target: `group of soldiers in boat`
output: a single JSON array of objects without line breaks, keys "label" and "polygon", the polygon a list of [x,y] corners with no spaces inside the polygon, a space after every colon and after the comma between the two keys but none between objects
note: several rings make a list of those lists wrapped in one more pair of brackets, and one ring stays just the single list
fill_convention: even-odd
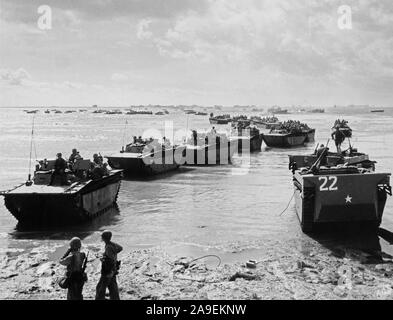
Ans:
[{"label": "group of soldiers in boat", "polygon": [[46,159],[40,160],[36,166],[36,174],[39,172],[51,172],[51,175],[49,185],[69,185],[75,181],[88,179],[97,180],[109,174],[108,164],[103,162],[103,157],[97,153],[93,155],[93,160],[84,160],[77,149],[74,148],[68,159],[68,161],[64,159],[62,153],[57,153],[56,160],[53,162]]}]

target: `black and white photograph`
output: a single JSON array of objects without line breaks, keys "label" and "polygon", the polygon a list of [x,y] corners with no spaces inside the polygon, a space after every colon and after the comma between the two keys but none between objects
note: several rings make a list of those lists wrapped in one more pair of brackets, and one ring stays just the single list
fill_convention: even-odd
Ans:
[{"label": "black and white photograph", "polygon": [[[209,316],[245,316],[249,311],[247,302],[279,300],[393,300],[393,207],[391,181],[393,162],[393,2],[389,0],[5,0],[0,0],[0,300],[123,300],[144,302],[142,313],[151,319]],[[187,301],[187,307],[175,304]]]}]

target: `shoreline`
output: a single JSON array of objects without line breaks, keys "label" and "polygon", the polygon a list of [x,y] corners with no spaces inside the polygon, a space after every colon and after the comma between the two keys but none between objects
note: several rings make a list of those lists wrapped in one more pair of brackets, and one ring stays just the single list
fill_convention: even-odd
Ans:
[{"label": "shoreline", "polygon": [[[354,249],[331,250],[322,246],[316,246],[311,243],[305,243],[300,239],[296,239],[285,246],[266,246],[262,243],[233,243],[220,247],[218,256],[222,262],[218,267],[219,259],[206,252],[209,257],[197,260],[198,256],[189,256],[171,253],[166,247],[158,246],[153,248],[125,251],[118,256],[122,262],[118,282],[121,300],[165,300],[170,299],[191,300],[234,299],[243,300],[300,299],[333,300],[352,299],[393,299],[393,256],[381,253],[377,259],[374,253],[368,253]],[[36,248],[26,253],[21,253],[16,250],[10,250],[0,254],[0,272],[1,286],[0,299],[31,299],[66,300],[66,292],[57,285],[56,280],[64,274],[65,268],[55,261],[51,261],[49,257],[62,246]],[[84,287],[83,294],[86,300],[94,299],[96,285],[100,275],[100,263],[99,259],[102,248],[101,243],[94,243],[82,247],[82,251],[90,251],[87,268],[88,280]],[[244,260],[248,253],[260,250],[261,258],[255,268],[247,268]],[[227,254],[238,255],[241,261],[225,262]],[[249,260],[254,258],[249,254]]]}]

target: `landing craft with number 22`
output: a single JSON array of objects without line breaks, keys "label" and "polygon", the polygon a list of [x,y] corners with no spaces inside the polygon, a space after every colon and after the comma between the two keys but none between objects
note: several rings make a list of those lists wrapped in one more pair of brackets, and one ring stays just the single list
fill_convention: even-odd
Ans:
[{"label": "landing craft with number 22", "polygon": [[311,232],[316,230],[318,226],[332,224],[349,224],[361,223],[374,228],[378,227],[381,223],[387,195],[392,195],[392,190],[390,184],[390,173],[375,173],[375,161],[370,161],[368,155],[359,152],[351,147],[348,152],[338,153],[333,153],[326,150],[320,155],[316,152],[310,155],[290,155],[289,169],[293,172],[294,193],[296,205],[296,210],[303,232]]}]

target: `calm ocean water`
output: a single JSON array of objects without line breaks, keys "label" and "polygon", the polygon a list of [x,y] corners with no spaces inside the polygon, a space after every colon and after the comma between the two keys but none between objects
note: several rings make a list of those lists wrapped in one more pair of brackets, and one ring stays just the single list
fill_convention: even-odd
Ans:
[{"label": "calm ocean water", "polygon": [[[98,241],[100,230],[108,228],[114,231],[117,241],[131,248],[137,247],[161,245],[173,246],[178,245],[202,247],[219,246],[235,242],[263,241],[269,244],[278,240],[284,242],[296,238],[308,238],[301,233],[292,202],[284,215],[278,216],[285,208],[293,193],[291,174],[288,170],[288,154],[309,152],[315,148],[314,143],[304,147],[290,150],[266,149],[264,145],[262,152],[251,155],[249,172],[233,170],[240,167],[241,160],[236,154],[233,166],[187,168],[149,180],[123,181],[118,200],[119,211],[113,210],[92,223],[86,225],[47,232],[39,231],[21,231],[16,229],[17,222],[4,206],[2,198],[0,205],[0,249],[5,250],[16,248],[28,248],[55,243],[63,243],[77,233],[86,242]],[[85,158],[92,157],[93,153],[100,152],[104,155],[120,150],[124,135],[128,141],[134,135],[140,135],[147,129],[157,129],[163,131],[165,121],[174,121],[175,130],[183,128],[211,128],[207,116],[187,116],[181,111],[170,110],[171,114],[164,116],[139,115],[141,116],[92,114],[90,109],[87,113],[56,114],[44,114],[43,109],[35,116],[35,133],[33,159],[54,158],[58,151],[67,157],[75,146]],[[393,172],[393,110],[376,114],[366,112],[350,113],[333,109],[325,114],[295,114],[280,116],[281,120],[298,119],[317,129],[316,142],[326,143],[330,135],[330,128],[339,116],[345,117],[355,132],[351,143],[361,151],[368,153],[377,163],[378,171]],[[0,190],[4,190],[26,180],[28,172],[32,115],[24,113],[22,109],[4,108],[0,110]],[[389,198],[386,207],[382,227],[393,232],[393,200]],[[380,239],[380,244],[385,252],[393,252],[386,240]],[[223,131],[228,126],[217,126]]]}]

